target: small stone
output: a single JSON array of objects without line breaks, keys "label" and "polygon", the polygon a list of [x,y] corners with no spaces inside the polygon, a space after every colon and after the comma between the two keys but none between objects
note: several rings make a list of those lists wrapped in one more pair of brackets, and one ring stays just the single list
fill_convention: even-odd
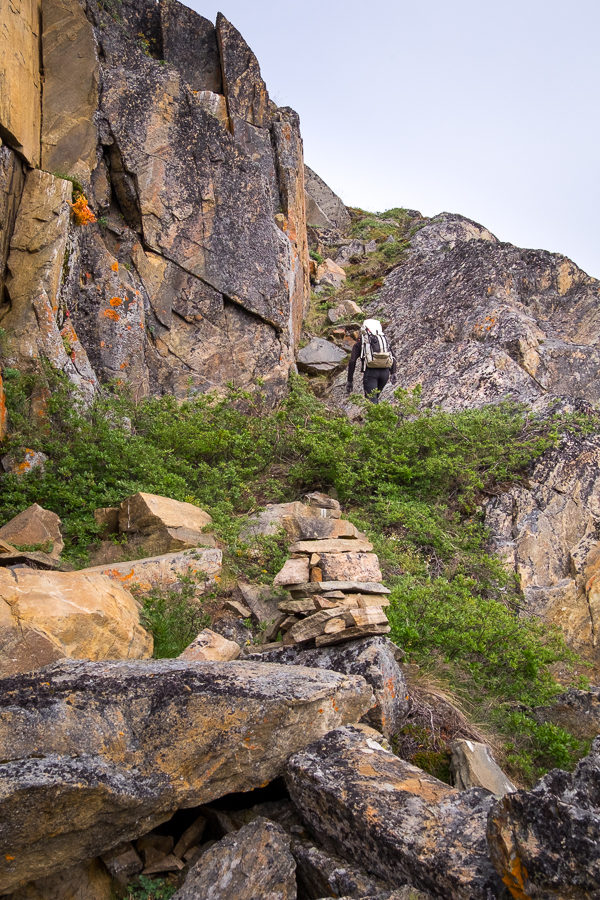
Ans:
[{"label": "small stone", "polygon": [[216,660],[225,661],[237,659],[240,655],[241,649],[238,643],[228,639],[206,627],[179,656],[180,659],[189,660]]},{"label": "small stone", "polygon": [[317,566],[315,566],[310,569],[310,578],[312,582],[322,582],[323,578],[323,572],[321,568]]},{"label": "small stone", "polygon": [[251,618],[251,610],[247,606],[242,603],[238,601],[229,599],[225,601],[224,608],[234,613],[240,617],[246,619]]},{"label": "small stone", "polygon": [[109,851],[101,855],[102,861],[111,875],[119,884],[124,885],[135,875],[141,873],[143,869],[143,862],[131,843],[121,843],[116,847]]},{"label": "small stone", "polygon": [[280,572],[275,576],[273,585],[282,585],[295,584],[299,582],[308,581],[309,577],[309,561],[305,558],[293,558],[287,560]]},{"label": "small stone", "polygon": [[333,539],[297,541],[290,546],[290,553],[324,554],[326,553],[361,552],[369,552],[374,549],[371,543],[354,539],[340,539]]}]

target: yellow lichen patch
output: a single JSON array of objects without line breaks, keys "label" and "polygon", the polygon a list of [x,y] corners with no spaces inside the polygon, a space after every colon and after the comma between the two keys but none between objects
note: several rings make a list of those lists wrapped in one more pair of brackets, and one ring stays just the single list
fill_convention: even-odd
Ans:
[{"label": "yellow lichen patch", "polygon": [[107,309],[103,311],[103,316],[111,319],[114,321],[119,321],[120,317],[117,312],[113,309]]},{"label": "yellow lichen patch", "polygon": [[96,222],[96,218],[95,216],[89,207],[87,199],[82,193],[73,204],[70,204],[75,222],[79,225],[84,226]]},{"label": "yellow lichen patch", "polygon": [[118,272],[119,268],[119,264],[118,261],[114,260],[116,261],[110,267],[112,271]]},{"label": "yellow lichen patch", "polygon": [[530,900],[530,895],[525,889],[525,882],[528,878],[527,871],[518,856],[514,855],[510,861],[510,870],[503,875],[502,880],[515,900]]},{"label": "yellow lichen patch", "polygon": [[120,306],[123,302],[122,298],[116,296],[109,299],[109,303],[112,307],[116,307]]}]

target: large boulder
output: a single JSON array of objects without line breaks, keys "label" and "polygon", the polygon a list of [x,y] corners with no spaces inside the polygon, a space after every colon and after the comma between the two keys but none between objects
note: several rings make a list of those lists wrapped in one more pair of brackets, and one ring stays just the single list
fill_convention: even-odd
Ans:
[{"label": "large boulder", "polygon": [[347,355],[346,353],[331,342],[324,339],[315,337],[304,347],[298,353],[297,360],[299,369],[309,374],[314,374],[331,373],[338,369]]},{"label": "large boulder", "polygon": [[451,897],[457,900],[488,900],[501,894],[501,883],[488,857],[485,834],[487,814],[495,798],[482,788],[460,792],[386,751],[375,741],[349,727],[333,731],[291,758],[286,771],[286,782],[293,801],[312,832],[340,855],[364,866],[368,871],[393,884],[408,882],[439,897]]},{"label": "large boulder", "polygon": [[398,650],[387,637],[376,636],[353,641],[341,646],[303,650],[296,647],[282,646],[262,654],[252,654],[248,658],[288,665],[297,665],[331,670],[363,677],[373,689],[376,704],[364,715],[364,720],[388,738],[394,735],[406,713],[408,702],[408,686],[397,660]]},{"label": "large boulder", "polygon": [[490,748],[485,744],[461,738],[451,742],[451,769],[454,785],[461,789],[467,789],[473,787],[482,787],[499,797],[517,789],[500,768],[493,757]]},{"label": "large boulder", "polygon": [[596,738],[589,755],[580,762],[572,774],[559,770],[551,771],[530,791],[510,793],[496,803],[489,815],[488,838],[492,860],[513,897],[549,900],[553,898],[597,898],[600,878],[600,739]]},{"label": "large boulder", "polygon": [[125,499],[121,504],[119,510],[119,531],[128,536],[128,544],[144,551],[144,555],[152,556],[199,546],[215,547],[215,538],[210,534],[205,533],[204,529],[213,522],[211,516],[203,510],[192,504],[153,494],[140,492]]},{"label": "large boulder", "polygon": [[151,656],[153,644],[152,638],[139,623],[139,607],[130,592],[99,573],[73,572],[66,573],[34,570],[27,568],[0,568],[0,675],[5,676],[34,670],[65,657],[96,660],[115,658],[136,659]]},{"label": "large boulder", "polygon": [[235,833],[230,834],[204,852],[200,859],[190,870],[183,886],[174,896],[173,900],[256,900],[257,896],[265,900],[296,900],[297,895],[294,858],[290,851],[290,838],[280,825],[265,818],[259,817]]},{"label": "large boulder", "polygon": [[26,548],[32,550],[40,550],[56,562],[59,558],[65,543],[60,530],[61,520],[57,514],[34,503],[0,528],[0,540],[6,541],[17,548]]},{"label": "large boulder", "polygon": [[340,724],[359,719],[372,703],[372,692],[363,679],[331,672],[239,661],[194,663],[177,660],[89,662],[66,660],[38,672],[4,679],[0,685],[0,801],[4,810],[0,827],[0,892],[8,892],[28,881],[51,874],[139,836],[170,817],[178,808],[201,805],[228,793],[251,790],[280,775],[289,756]]}]

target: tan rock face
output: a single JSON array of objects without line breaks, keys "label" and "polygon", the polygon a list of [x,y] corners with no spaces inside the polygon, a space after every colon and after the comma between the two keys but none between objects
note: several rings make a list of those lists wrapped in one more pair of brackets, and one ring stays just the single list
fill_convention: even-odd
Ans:
[{"label": "tan rock face", "polygon": [[41,550],[54,560],[58,560],[63,549],[64,543],[60,529],[61,520],[56,513],[44,509],[37,504],[33,504],[0,528],[0,538],[19,548],[26,547],[33,549]]},{"label": "tan rock face", "polygon": [[214,536],[203,532],[204,527],[212,523],[210,515],[196,506],[157,495],[140,492],[128,498],[121,503],[119,510],[119,529],[122,533],[135,537],[134,543],[148,555],[156,555],[199,546],[215,546]]},{"label": "tan rock face", "polygon": [[87,863],[67,869],[51,877],[43,877],[20,888],[10,895],[10,900],[111,900],[114,896],[113,887],[110,876],[103,865],[97,859]]},{"label": "tan rock face", "polygon": [[40,36],[41,0],[3,0],[0,4],[0,81],[2,88],[0,95],[0,124],[8,137],[8,142],[23,155],[31,166],[39,165],[40,149],[41,83],[39,49]]},{"label": "tan rock face", "polygon": [[0,618],[2,625],[0,636],[0,671],[2,676],[37,669],[64,657],[80,658],[96,660],[110,658],[145,658],[152,654],[152,637],[139,625],[139,608],[130,593],[100,574],[45,572],[24,568],[10,570],[0,568]]},{"label": "tan rock face", "polygon": [[473,787],[483,787],[490,791],[497,797],[501,797],[517,789],[502,771],[493,758],[490,748],[485,744],[464,739],[454,740],[451,746],[452,754],[451,768],[453,775],[453,782],[457,788],[464,790]]},{"label": "tan rock face", "polygon": [[206,627],[179,656],[178,658],[193,661],[206,661],[210,660],[221,661],[227,661],[236,659],[240,656],[241,648],[235,641],[229,640]]},{"label": "tan rock face", "polygon": [[5,825],[0,838],[0,891],[9,892],[22,883],[54,872],[145,833],[180,807],[197,806],[229,793],[258,787],[281,773],[290,754],[341,723],[358,719],[372,703],[372,692],[363,679],[331,672],[239,661],[194,663],[177,660],[93,663],[67,660],[34,674],[4,679],[0,691],[0,797]]},{"label": "tan rock face", "polygon": [[224,90],[230,115],[235,115],[258,127],[268,126],[270,116],[269,105],[269,98],[266,86],[261,76],[258,61],[239,32],[223,15],[219,13],[216,25],[217,37],[220,51]]},{"label": "tan rock face", "polygon": [[51,172],[59,172],[75,176],[85,185],[89,185],[91,172],[95,168],[97,136],[93,117],[97,107],[99,70],[96,48],[92,27],[77,0],[44,0],[42,41],[44,80],[42,111],[42,167]]},{"label": "tan rock face", "polygon": [[322,553],[320,565],[323,575],[323,581],[339,581],[352,579],[357,582],[379,582],[383,579],[377,555],[369,552],[347,552],[337,553]]},{"label": "tan rock face", "polygon": [[274,580],[274,585],[285,585],[301,583],[307,581],[309,577],[309,561],[305,558],[299,558],[297,559],[291,559],[287,560],[280,572],[276,576]]},{"label": "tan rock face", "polygon": [[197,583],[197,593],[214,584],[222,569],[222,551],[215,548],[186,550],[138,560],[95,566],[79,571],[86,573],[104,575],[126,587],[137,586],[145,592],[158,585],[167,587],[176,583],[184,576],[192,576]]},{"label": "tan rock face", "polygon": [[7,146],[3,146],[0,138],[0,297],[3,290],[6,264],[9,252],[10,243],[25,178],[23,164],[14,151]]}]

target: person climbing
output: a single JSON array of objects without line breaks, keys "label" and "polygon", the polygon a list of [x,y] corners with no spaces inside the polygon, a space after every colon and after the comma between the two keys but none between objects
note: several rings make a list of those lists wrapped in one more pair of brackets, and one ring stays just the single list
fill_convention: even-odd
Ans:
[{"label": "person climbing", "polygon": [[375,319],[366,319],[362,325],[360,336],[352,349],[348,369],[346,393],[352,393],[353,378],[357,360],[361,359],[363,375],[363,387],[365,396],[371,403],[378,403],[382,392],[390,378],[392,384],[396,384],[396,359],[391,347],[384,334],[380,321]]}]

